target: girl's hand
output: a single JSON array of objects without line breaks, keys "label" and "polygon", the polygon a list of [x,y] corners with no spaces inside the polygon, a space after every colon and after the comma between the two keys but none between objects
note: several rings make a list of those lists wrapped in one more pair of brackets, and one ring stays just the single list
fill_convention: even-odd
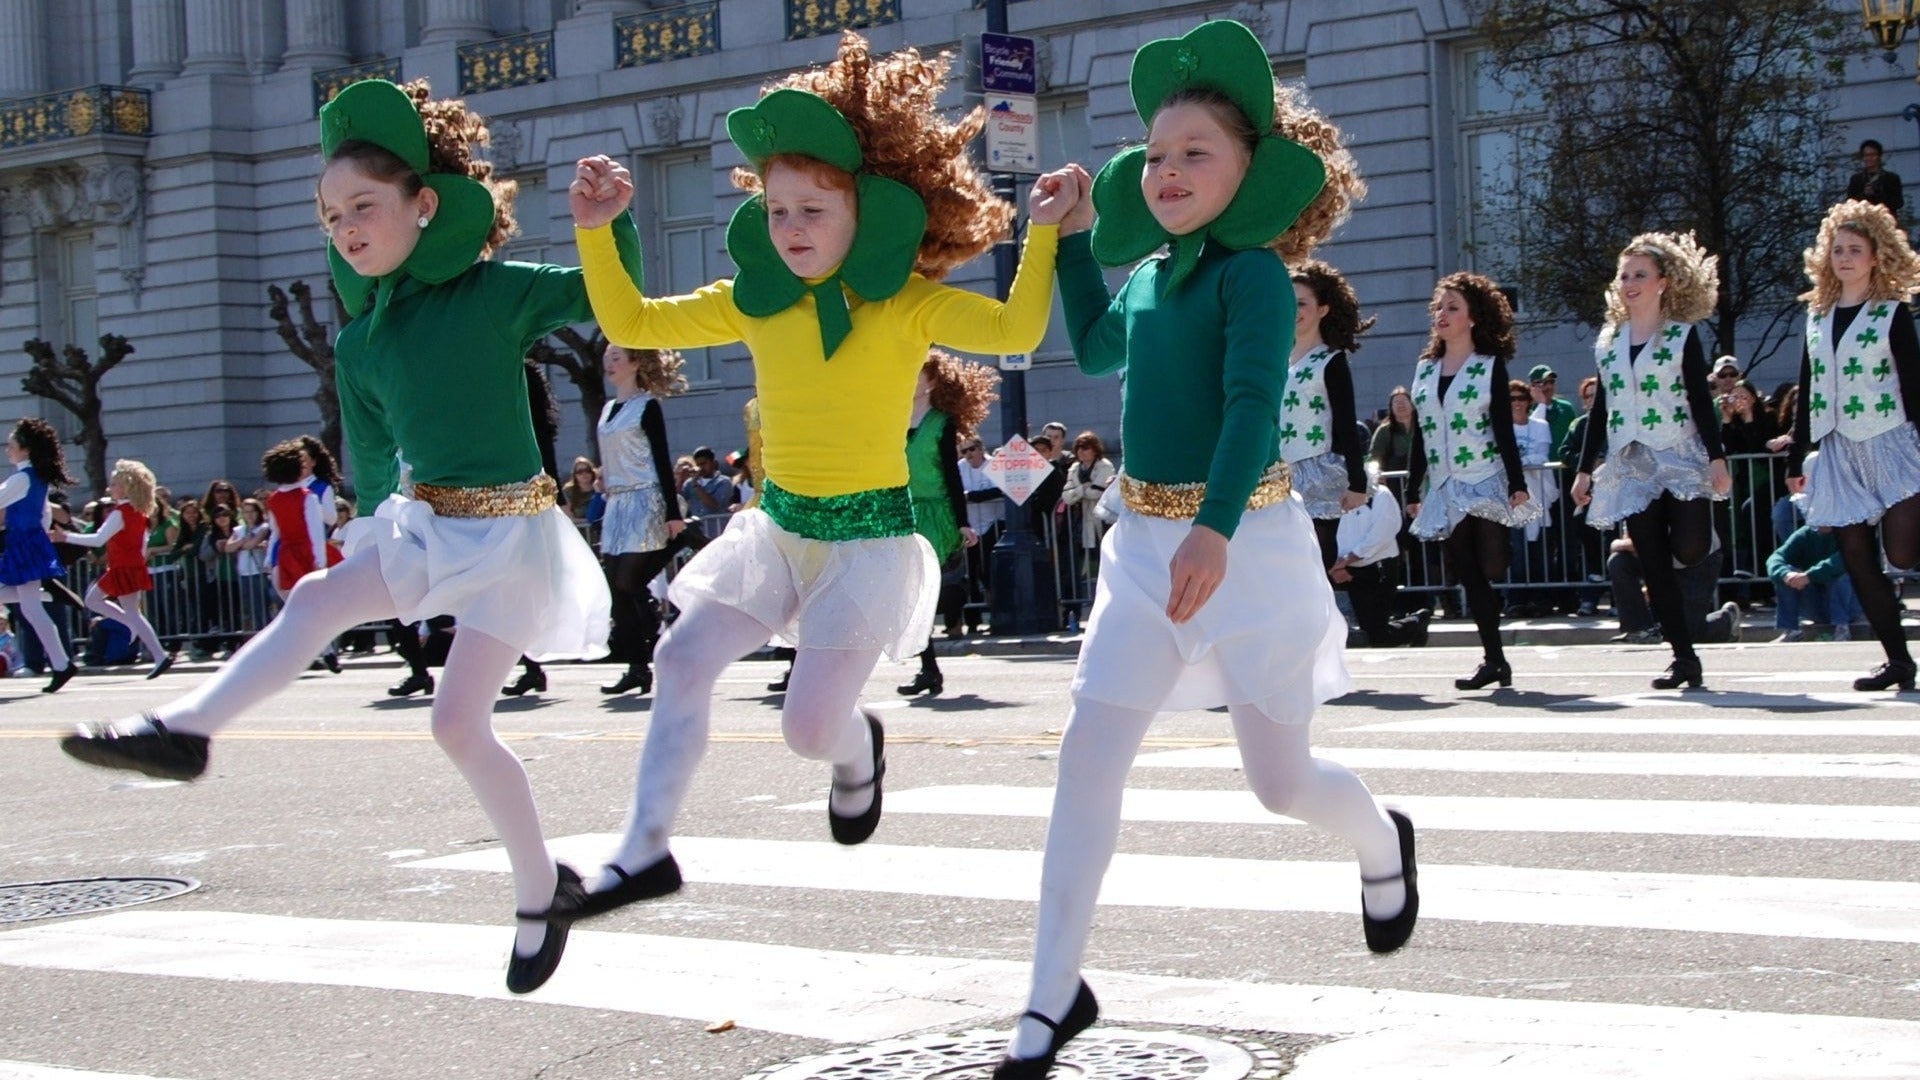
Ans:
[{"label": "girl's hand", "polygon": [[979,539],[977,532],[969,526],[962,526],[960,532],[964,547],[973,547],[978,545]]},{"label": "girl's hand", "polygon": [[1368,504],[1370,496],[1365,493],[1346,491],[1341,494],[1339,502],[1342,512],[1348,512]]},{"label": "girl's hand", "polygon": [[1085,196],[1084,190],[1080,188],[1078,179],[1069,167],[1042,175],[1035,181],[1029,197],[1030,220],[1036,225],[1059,225],[1067,215]]},{"label": "girl's hand", "polygon": [[681,520],[670,520],[666,522],[666,528],[670,539],[678,537],[683,532],[686,527],[685,521]]},{"label": "girl's hand", "polygon": [[1417,519],[1421,506],[1421,502],[1415,501],[1406,504],[1404,508],[1406,517],[1410,520]]},{"label": "girl's hand", "polygon": [[1227,566],[1228,538],[1209,527],[1194,525],[1170,562],[1171,591],[1166,613],[1174,624],[1186,623],[1203,607],[1223,581]]},{"label": "girl's hand", "polygon": [[1076,178],[1081,196],[1061,221],[1061,235],[1065,236],[1087,231],[1093,227],[1096,215],[1092,195],[1093,177],[1078,163],[1068,164],[1065,171],[1071,172]]},{"label": "girl's hand", "polygon": [[67,535],[66,530],[57,525],[51,527],[47,530],[49,538],[52,542],[57,544],[66,542]]},{"label": "girl's hand", "polygon": [[1787,477],[1786,484],[1788,491],[1792,494],[1801,494],[1805,492],[1807,487],[1807,479],[1803,476]]},{"label": "girl's hand", "polygon": [[1722,495],[1728,494],[1732,486],[1731,476],[1725,459],[1714,459],[1710,464],[1710,484],[1715,492]]},{"label": "girl's hand", "polygon": [[1516,510],[1520,507],[1530,501],[1530,494],[1526,491],[1515,491],[1510,496],[1510,506]]},{"label": "girl's hand", "polygon": [[1569,494],[1576,507],[1586,507],[1591,502],[1591,487],[1592,479],[1590,474],[1583,472],[1577,474],[1571,486]]},{"label": "girl's hand", "polygon": [[577,226],[584,229],[596,228],[609,224],[628,208],[633,195],[633,185],[630,172],[605,154],[579,159],[575,181],[569,187],[569,204]]},{"label": "girl's hand", "polygon": [[1775,453],[1781,453],[1787,450],[1793,443],[1793,436],[1789,434],[1782,434],[1767,441],[1766,445],[1769,451]]}]

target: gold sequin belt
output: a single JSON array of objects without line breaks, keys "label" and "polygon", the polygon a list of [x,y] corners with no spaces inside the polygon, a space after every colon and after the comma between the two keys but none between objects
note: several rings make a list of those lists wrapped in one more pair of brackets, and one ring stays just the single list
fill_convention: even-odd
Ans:
[{"label": "gold sequin belt", "polygon": [[[1197,516],[1206,497],[1206,484],[1202,482],[1167,484],[1139,480],[1122,472],[1120,477],[1121,493],[1125,506],[1141,515],[1174,520],[1189,520]],[[1272,506],[1289,498],[1292,491],[1290,469],[1284,461],[1269,467],[1247,500],[1246,509],[1252,511]]]},{"label": "gold sequin belt", "polygon": [[543,473],[528,481],[479,487],[459,487],[416,483],[413,487],[413,497],[430,505],[438,516],[454,518],[480,518],[539,515],[556,506],[557,485],[553,478]]}]

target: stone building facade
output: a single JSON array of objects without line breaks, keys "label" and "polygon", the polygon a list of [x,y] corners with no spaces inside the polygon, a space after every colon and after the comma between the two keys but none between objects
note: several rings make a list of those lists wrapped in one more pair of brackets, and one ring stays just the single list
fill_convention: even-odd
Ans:
[{"label": "stone building facade", "polygon": [[[326,263],[314,212],[318,103],[354,76],[428,77],[439,94],[460,94],[493,122],[493,161],[521,184],[519,237],[507,257],[565,262],[575,258],[564,192],[577,156],[612,153],[634,169],[650,291],[688,288],[728,274],[723,228],[739,197],[727,179],[737,161],[721,119],[778,74],[830,58],[839,25],[863,26],[877,48],[959,49],[985,22],[972,0],[267,0],[0,0],[0,415],[60,413],[18,389],[29,336],[90,347],[103,331],[126,335],[138,351],[103,384],[112,454],[144,458],[178,491],[198,490],[215,475],[252,480],[262,448],[287,434],[318,428],[314,373],[287,352],[267,314],[269,284],[323,283]],[[1018,0],[1010,5],[1011,30],[1040,39],[1042,165],[1077,159],[1095,167],[1139,132],[1125,83],[1136,46],[1220,15],[1247,21],[1268,44],[1276,65],[1347,131],[1372,191],[1323,256],[1346,270],[1380,324],[1356,360],[1359,406],[1371,411],[1406,377],[1425,336],[1425,304],[1436,276],[1475,264],[1477,184],[1513,164],[1510,103],[1481,78],[1468,6],[1454,0]],[[1920,177],[1913,131],[1898,113],[1915,95],[1908,75],[1867,52],[1865,36],[1832,107],[1852,138],[1880,138],[1896,171]],[[745,351],[723,347],[690,357],[695,390],[667,407],[676,450],[743,445],[739,409],[752,390]],[[1027,379],[1031,426],[1055,419],[1117,437],[1119,384],[1078,375],[1056,325]],[[1578,374],[1590,363],[1583,328],[1528,323],[1522,357]],[[584,450],[586,418],[566,407],[561,460]],[[989,258],[956,273],[956,284],[991,289]],[[1836,192],[1850,166],[1834,162]]]}]

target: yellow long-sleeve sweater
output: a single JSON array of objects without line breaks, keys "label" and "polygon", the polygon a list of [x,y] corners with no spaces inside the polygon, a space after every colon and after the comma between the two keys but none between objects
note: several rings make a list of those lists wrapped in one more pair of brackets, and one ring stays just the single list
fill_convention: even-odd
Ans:
[{"label": "yellow long-sleeve sweater", "polygon": [[732,280],[723,280],[681,297],[644,298],[623,269],[609,227],[575,230],[595,318],[610,341],[628,347],[693,348],[745,342],[754,360],[766,473],[781,489],[814,499],[906,485],[909,477],[904,448],[918,372],[932,344],[978,353],[1029,352],[1045,334],[1051,307],[1058,227],[1031,225],[1009,299],[1002,301],[912,275],[899,294],[868,304],[848,292],[852,331],[829,360],[824,356],[813,295],[766,319],[747,316],[732,302]]}]

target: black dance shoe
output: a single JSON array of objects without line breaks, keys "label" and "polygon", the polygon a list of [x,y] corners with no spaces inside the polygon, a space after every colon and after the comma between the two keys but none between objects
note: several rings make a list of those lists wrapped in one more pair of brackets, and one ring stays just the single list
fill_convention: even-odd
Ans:
[{"label": "black dance shoe", "polygon": [[635,691],[645,694],[650,692],[653,682],[652,670],[646,664],[629,666],[623,675],[613,684],[600,686],[600,691],[607,695],[620,695]]},{"label": "black dance shoe", "polygon": [[1083,978],[1073,1004],[1065,1017],[1057,1022],[1035,1011],[1027,1011],[1020,1019],[1033,1019],[1053,1032],[1049,1048],[1042,1056],[1034,1058],[1018,1058],[1008,1055],[1003,1057],[992,1072],[992,1080],[1045,1080],[1058,1054],[1067,1042],[1093,1024],[1099,1016],[1098,1001]]},{"label": "black dance shoe", "polygon": [[830,796],[828,808],[831,836],[837,842],[844,845],[857,845],[868,839],[874,832],[880,819],[882,803],[882,782],[886,769],[884,754],[884,730],[879,721],[870,714],[864,714],[869,727],[872,750],[873,772],[872,778],[863,784],[842,788],[836,781],[832,785],[833,790],[850,792],[870,787],[872,791],[872,802],[866,811],[856,816],[842,816],[833,810]]},{"label": "black dance shoe", "polygon": [[793,668],[789,666],[783,674],[775,681],[767,684],[767,691],[775,693],[784,693],[788,688]]},{"label": "black dance shoe", "polygon": [[1425,647],[1429,642],[1429,625],[1434,613],[1431,609],[1419,609],[1406,616],[1402,621],[1402,627],[1408,635],[1408,643],[1410,647]]},{"label": "black dance shoe", "polygon": [[1854,689],[1858,691],[1881,691],[1897,686],[1903,691],[1911,691],[1915,688],[1916,672],[1916,665],[1910,662],[1901,664],[1890,661],[1876,668],[1868,675],[1854,681]]},{"label": "black dance shoe", "polygon": [[388,697],[405,697],[422,692],[430,694],[434,691],[435,683],[430,674],[423,672],[410,674],[399,683],[387,689]]},{"label": "black dance shoe", "polygon": [[77,674],[78,668],[77,664],[70,659],[69,663],[65,669],[52,672],[51,677],[47,685],[42,688],[42,692],[49,694],[57,692],[69,682]]},{"label": "black dance shoe", "polygon": [[1470,677],[1455,680],[1455,687],[1460,690],[1478,690],[1496,682],[1503,688],[1510,687],[1512,682],[1512,672],[1509,664],[1503,660],[1498,661],[1484,660]]},{"label": "black dance shoe", "polygon": [[621,880],[619,884],[609,889],[585,892],[579,906],[578,917],[583,918],[604,914],[629,904],[672,894],[682,887],[683,879],[676,861],[670,853],[637,872],[630,874],[615,863],[606,864]]},{"label": "black dance shoe", "polygon": [[543,669],[525,669],[516,681],[502,688],[501,694],[511,697],[521,696],[531,691],[544,693],[547,689],[547,679]]},{"label": "black dance shoe", "polygon": [[339,674],[342,670],[341,664],[337,653],[330,652],[322,655],[319,659],[322,665],[330,672],[334,674]]},{"label": "black dance shoe", "polygon": [[896,687],[896,692],[903,697],[913,697],[925,692],[929,696],[937,696],[944,690],[943,674],[938,671],[923,669],[916,676],[912,682]]},{"label": "black dance shoe", "polygon": [[539,949],[532,956],[522,956],[516,951],[510,951],[506,980],[507,989],[513,994],[526,994],[543,985],[557,969],[563,954],[572,922],[579,917],[581,905],[586,895],[580,876],[570,866],[556,863],[558,878],[553,900],[546,910],[533,912],[517,911],[516,918],[546,921],[546,930]]},{"label": "black dance shoe", "polygon": [[1650,684],[1654,689],[1669,690],[1687,686],[1702,688],[1704,683],[1703,670],[1700,660],[1696,657],[1680,658],[1676,657],[1665,673],[1652,679]]},{"label": "black dance shoe", "polygon": [[1415,834],[1410,818],[1401,811],[1388,809],[1386,813],[1398,829],[1402,868],[1399,874],[1376,878],[1363,878],[1363,884],[1381,884],[1395,880],[1403,881],[1406,895],[1404,908],[1392,918],[1378,919],[1366,913],[1363,893],[1363,925],[1366,943],[1371,951],[1383,954],[1395,951],[1404,945],[1411,936],[1418,916],[1419,900],[1415,854]]},{"label": "black dance shoe", "polygon": [[147,713],[145,719],[153,730],[149,733],[123,734],[103,725],[81,725],[77,732],[62,738],[61,748],[68,755],[83,762],[104,767],[128,770],[163,779],[190,781],[203,774],[207,766],[210,741],[207,737],[170,732],[157,717]]},{"label": "black dance shoe", "polygon": [[148,680],[156,679],[170,669],[176,658],[176,654],[169,652],[160,657],[146,676]]}]

